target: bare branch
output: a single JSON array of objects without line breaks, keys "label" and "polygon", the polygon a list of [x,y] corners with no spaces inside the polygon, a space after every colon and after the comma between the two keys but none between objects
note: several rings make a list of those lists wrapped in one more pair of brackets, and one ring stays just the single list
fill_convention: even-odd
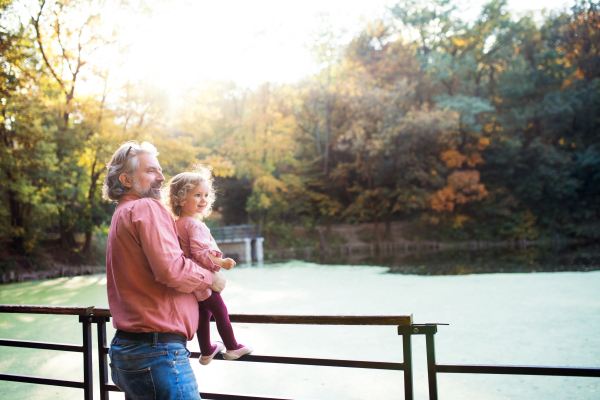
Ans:
[{"label": "bare branch", "polygon": [[40,26],[39,25],[44,6],[45,6],[46,0],[43,0],[40,5],[40,9],[35,19],[32,15],[31,19],[35,29],[36,33],[36,40],[40,49],[44,62],[54,78],[58,82],[62,89],[66,91],[65,85],[55,72],[46,55],[44,49],[42,42]]},{"label": "bare branch", "polygon": [[63,58],[64,58],[67,64],[68,68],[72,75],[73,75],[73,71],[69,59],[68,55],[66,53],[65,47],[62,43],[61,38],[61,31],[60,29],[61,25],[59,21],[59,14],[55,11],[54,13],[56,18],[55,33],[56,31],[57,39],[58,43],[62,51]]}]

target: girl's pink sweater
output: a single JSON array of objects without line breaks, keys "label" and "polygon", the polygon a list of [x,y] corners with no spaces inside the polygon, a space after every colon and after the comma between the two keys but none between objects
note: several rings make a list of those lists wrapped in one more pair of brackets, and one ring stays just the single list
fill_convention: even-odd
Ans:
[{"label": "girl's pink sweater", "polygon": [[[216,257],[222,257],[222,253],[219,249],[214,239],[210,234],[210,230],[204,223],[192,218],[186,217],[180,217],[176,222],[179,242],[186,258],[190,258],[200,266],[211,271],[219,271],[220,267],[212,262],[208,255],[209,253]],[[211,289],[205,289],[194,293],[198,301],[202,301],[208,298],[212,293]]]}]

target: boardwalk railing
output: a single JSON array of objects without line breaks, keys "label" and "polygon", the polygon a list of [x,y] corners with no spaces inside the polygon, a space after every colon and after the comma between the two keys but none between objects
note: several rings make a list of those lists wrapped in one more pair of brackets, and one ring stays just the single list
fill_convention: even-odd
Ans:
[{"label": "boardwalk railing", "polygon": [[261,237],[261,233],[260,226],[256,225],[239,225],[235,226],[216,227],[211,228],[211,234],[216,241],[221,242],[233,241],[245,239],[256,239]]},{"label": "boardwalk railing", "polygon": [[83,353],[83,364],[84,378],[83,382],[18,375],[0,373],[0,380],[55,386],[84,389],[84,400],[91,400],[93,397],[93,382],[92,339],[91,330],[93,307],[75,307],[41,306],[7,305],[0,305],[0,313],[49,314],[71,316],[78,316],[82,327],[83,344],[81,346],[75,345],[40,342],[0,339],[0,346],[4,346],[39,349],[75,352]]},{"label": "boardwalk railing", "polygon": [[[324,325],[394,325],[398,327],[398,335],[402,335],[403,363],[383,362],[252,355],[244,355],[238,361],[251,362],[357,368],[404,371],[404,399],[413,400],[412,335],[425,335],[426,339],[429,393],[430,399],[438,400],[437,381],[437,373],[513,374],[518,375],[544,375],[590,377],[600,378],[600,368],[531,366],[465,365],[451,365],[437,364],[435,360],[434,336],[437,332],[437,326],[446,324],[413,324],[412,315],[388,316],[308,316],[286,315],[254,315],[232,314],[230,318],[232,322],[241,323]],[[0,346],[7,346],[82,352],[83,358],[84,382],[79,382],[6,374],[0,374],[0,380],[41,384],[84,389],[84,399],[92,399],[92,360],[91,323],[97,324],[100,392],[101,399],[108,400],[108,393],[121,391],[115,386],[108,383],[108,374],[106,324],[110,319],[110,312],[107,308],[0,305],[0,312],[16,313],[57,314],[79,316],[79,320],[82,324],[83,346],[0,339]],[[204,399],[225,400],[286,400],[275,398],[212,393],[200,393]],[[192,353],[191,358],[198,358],[200,353]],[[217,355],[214,359],[222,359],[222,355]]]}]

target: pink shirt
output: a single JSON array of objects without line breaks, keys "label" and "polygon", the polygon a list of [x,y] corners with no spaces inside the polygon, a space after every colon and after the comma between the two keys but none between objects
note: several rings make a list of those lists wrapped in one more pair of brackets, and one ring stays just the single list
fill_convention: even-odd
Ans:
[{"label": "pink shirt", "polygon": [[[220,252],[214,239],[210,233],[210,229],[202,222],[189,217],[180,217],[176,222],[177,230],[180,244],[186,257],[192,259],[202,267],[212,271],[220,271],[220,266],[214,264],[208,255],[209,253],[216,257],[222,257],[222,252]],[[213,292],[209,289],[193,291],[198,301],[206,300]]]},{"label": "pink shirt", "polygon": [[115,328],[130,332],[174,332],[192,339],[198,327],[199,317],[197,300],[192,292],[196,290],[206,290],[212,283],[212,274],[185,257],[179,245],[175,221],[161,203],[153,199],[147,198],[141,199],[134,195],[123,195],[119,200],[111,222],[107,246],[107,288],[109,304]]}]

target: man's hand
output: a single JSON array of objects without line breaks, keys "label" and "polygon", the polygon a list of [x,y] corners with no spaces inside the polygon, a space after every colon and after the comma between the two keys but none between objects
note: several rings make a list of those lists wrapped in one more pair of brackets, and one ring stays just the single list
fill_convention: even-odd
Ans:
[{"label": "man's hand", "polygon": [[229,258],[226,258],[222,260],[221,267],[227,270],[231,270],[236,264],[236,263],[233,259]]},{"label": "man's hand", "polygon": [[218,293],[221,293],[224,289],[226,285],[226,279],[224,274],[220,272],[212,272],[212,284],[209,288]]}]

